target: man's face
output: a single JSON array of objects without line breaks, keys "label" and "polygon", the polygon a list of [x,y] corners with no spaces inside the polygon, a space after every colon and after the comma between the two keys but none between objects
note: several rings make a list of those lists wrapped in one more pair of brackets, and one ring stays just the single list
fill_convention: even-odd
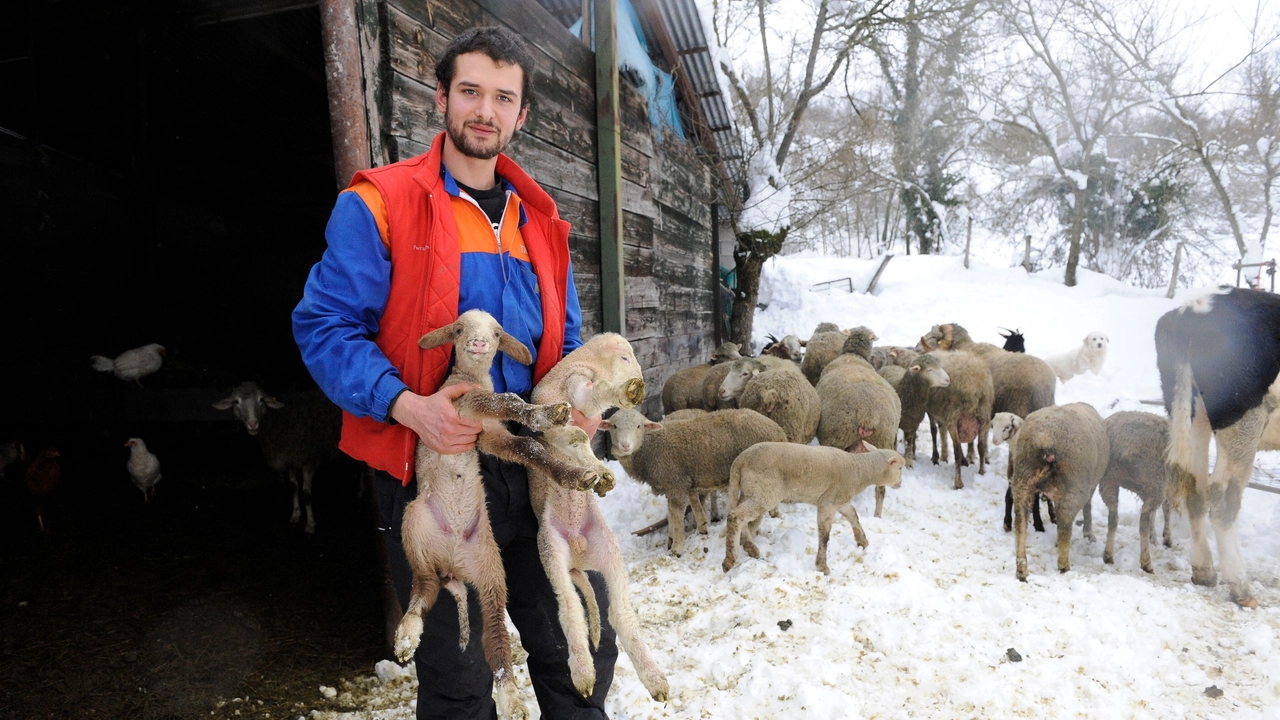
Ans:
[{"label": "man's face", "polygon": [[487,160],[495,157],[509,145],[515,132],[521,128],[526,118],[527,109],[521,109],[522,68],[514,64],[499,64],[483,53],[476,52],[457,55],[454,76],[450,89],[437,88],[437,108],[444,116],[448,136],[457,149],[465,156]]}]

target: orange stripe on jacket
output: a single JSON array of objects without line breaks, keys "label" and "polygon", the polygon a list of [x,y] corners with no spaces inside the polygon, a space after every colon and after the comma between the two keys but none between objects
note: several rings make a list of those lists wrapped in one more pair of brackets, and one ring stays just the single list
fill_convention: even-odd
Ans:
[{"label": "orange stripe on jacket", "polygon": [[529,262],[528,252],[525,246],[518,227],[520,204],[518,197],[513,193],[509,195],[501,230],[502,243],[500,250],[494,231],[487,215],[469,199],[451,196],[451,202],[458,229],[459,249],[462,254],[475,252],[494,254],[501,252],[509,252],[512,258]]},{"label": "orange stripe on jacket", "polygon": [[360,197],[374,218],[383,245],[389,250],[390,246],[388,238],[388,215],[385,203],[381,194],[373,183],[367,180],[362,180],[342,192],[354,192]]}]

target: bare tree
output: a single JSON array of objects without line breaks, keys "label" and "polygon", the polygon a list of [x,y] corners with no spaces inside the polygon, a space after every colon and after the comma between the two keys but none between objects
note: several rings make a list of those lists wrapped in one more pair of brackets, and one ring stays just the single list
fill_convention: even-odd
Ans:
[{"label": "bare tree", "polygon": [[894,0],[815,0],[812,27],[783,40],[781,49],[771,46],[770,13],[778,10],[765,0],[716,0],[716,33],[722,46],[729,46],[729,35],[746,27],[759,31],[755,37],[763,62],[761,83],[753,83],[729,62],[720,66],[732,86],[737,114],[746,120],[750,161],[746,164],[748,176],[741,179],[749,192],[743,212],[735,221],[737,240],[734,257],[737,268],[737,290],[730,322],[732,340],[747,345],[751,341],[761,268],[766,260],[779,252],[791,228],[786,205],[788,160],[812,104],[841,74],[855,48],[861,45],[887,21],[886,10]]}]

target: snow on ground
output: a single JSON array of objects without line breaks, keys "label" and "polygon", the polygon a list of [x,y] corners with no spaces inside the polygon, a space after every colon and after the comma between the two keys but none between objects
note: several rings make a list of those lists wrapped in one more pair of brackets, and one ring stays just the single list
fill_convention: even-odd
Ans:
[{"label": "snow on ground", "polygon": [[[784,505],[780,519],[765,518],[758,541],[763,559],[742,558],[732,573],[722,573],[724,523],[712,523],[709,536],[692,535],[682,559],[667,555],[665,532],[637,538],[629,532],[666,516],[665,502],[611,463],[620,483],[601,503],[630,569],[632,597],[650,647],[671,681],[672,699],[664,705],[650,700],[624,654],[606,707],[614,719],[649,718],[1280,718],[1280,496],[1247,489],[1240,527],[1242,550],[1261,608],[1243,611],[1230,602],[1225,589],[1190,585],[1188,524],[1175,515],[1173,549],[1153,545],[1154,576],[1138,569],[1137,498],[1122,492],[1115,565],[1101,563],[1107,509],[1094,498],[1095,543],[1074,532],[1070,573],[1057,573],[1054,531],[1029,536],[1029,583],[1015,579],[1013,537],[1002,530],[1005,448],[999,447],[985,476],[965,468],[966,489],[952,490],[950,468],[920,462],[887,497],[883,519],[873,518],[872,492],[855,499],[871,546],[859,550],[847,523],[838,517],[830,542],[830,577],[815,570],[816,516],[812,506]],[[1156,318],[1185,299],[1133,288],[1085,271],[1077,288],[1062,287],[1059,273],[1028,276],[1020,269],[963,268],[955,257],[899,257],[888,265],[875,295],[809,292],[814,283],[847,277],[864,290],[877,264],[870,260],[780,257],[765,266],[768,308],[756,314],[756,335],[809,334],[819,321],[870,326],[885,344],[913,345],[934,323],[959,322],[979,341],[998,341],[997,327],[1022,328],[1031,354],[1046,355],[1073,348],[1091,330],[1102,330],[1112,341],[1102,376],[1083,375],[1058,386],[1058,403],[1086,401],[1105,415],[1124,409],[1162,410],[1139,401],[1160,397],[1152,337]],[[315,718],[411,718],[414,681],[387,662],[380,675],[347,682],[336,703],[348,712],[314,711]],[[1280,453],[1259,453],[1259,465],[1280,476]],[[538,714],[524,666],[517,671],[535,718]]]}]

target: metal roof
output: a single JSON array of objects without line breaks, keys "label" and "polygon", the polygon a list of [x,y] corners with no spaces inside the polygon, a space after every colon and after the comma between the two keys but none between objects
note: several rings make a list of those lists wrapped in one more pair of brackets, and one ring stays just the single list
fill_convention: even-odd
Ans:
[{"label": "metal roof", "polygon": [[[650,3],[657,7],[675,48],[679,63],[686,73],[696,97],[683,99],[688,104],[697,104],[708,125],[707,129],[715,143],[715,148],[707,148],[718,152],[730,178],[742,178],[743,149],[730,108],[729,88],[721,87],[708,40],[695,0],[632,0],[633,4]],[[577,21],[582,11],[583,0],[538,0],[541,5],[567,27]],[[649,38],[652,55],[655,45],[653,38]],[[727,192],[735,193],[736,189],[726,188]],[[642,23],[645,14],[641,12]]]}]

